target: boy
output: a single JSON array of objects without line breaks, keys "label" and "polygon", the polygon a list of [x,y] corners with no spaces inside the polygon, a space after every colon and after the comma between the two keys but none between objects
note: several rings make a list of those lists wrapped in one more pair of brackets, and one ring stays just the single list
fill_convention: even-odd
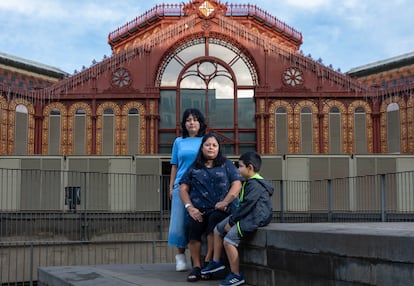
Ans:
[{"label": "boy", "polygon": [[225,268],[223,264],[220,260],[223,246],[224,246],[231,269],[231,273],[220,284],[220,286],[230,286],[241,285],[245,283],[239,268],[239,256],[237,247],[246,234],[255,232],[260,227],[268,225],[272,218],[272,206],[270,198],[275,190],[271,184],[260,176],[259,171],[262,163],[260,155],[255,152],[247,152],[240,156],[238,169],[245,180],[240,193],[238,206],[233,210],[232,214],[218,224],[214,230],[214,253],[213,260],[205,267],[201,270],[201,274],[205,275],[214,273]]}]

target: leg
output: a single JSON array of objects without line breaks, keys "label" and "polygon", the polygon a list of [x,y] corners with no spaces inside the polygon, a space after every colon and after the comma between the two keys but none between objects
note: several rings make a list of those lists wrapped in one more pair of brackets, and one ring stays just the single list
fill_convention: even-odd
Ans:
[{"label": "leg", "polygon": [[231,270],[234,274],[239,275],[240,273],[239,263],[239,259],[238,250],[236,246],[226,241],[225,240],[223,244],[227,255]]},{"label": "leg", "polygon": [[223,246],[223,239],[220,233],[219,233],[216,228],[214,231],[214,253],[213,258],[214,260],[219,261],[221,258]]},{"label": "leg", "polygon": [[207,250],[205,258],[205,261],[208,262],[212,259],[213,255],[214,245],[214,237],[212,233],[208,233],[206,239],[207,237]]},{"label": "leg", "polygon": [[223,269],[225,269],[225,267],[221,261],[222,252],[223,246],[223,235],[224,231],[223,227],[227,224],[228,219],[224,219],[224,220],[217,224],[217,225],[214,230],[214,249],[213,260],[201,270],[202,275],[206,274],[210,274],[214,273]]},{"label": "leg", "polygon": [[201,242],[196,240],[190,240],[189,243],[189,251],[190,251],[193,262],[193,268],[189,275],[187,277],[187,281],[189,282],[193,282],[197,281],[201,279],[201,258],[200,260],[201,252]]},{"label": "leg", "polygon": [[185,248],[177,248],[177,254],[184,254],[185,252]]},{"label": "leg", "polygon": [[190,240],[189,243],[189,248],[193,262],[193,267],[201,267],[201,242],[196,240]]},{"label": "leg", "polygon": [[[216,245],[215,247],[214,229],[215,229],[217,224],[218,224],[225,219],[227,215],[225,212],[219,211],[214,211],[208,216],[207,235],[207,250],[206,259],[204,260],[208,261],[212,260],[212,258],[216,259],[216,256],[214,252]],[[219,249],[220,253],[219,258],[216,260],[220,260],[221,254],[221,250]]]}]

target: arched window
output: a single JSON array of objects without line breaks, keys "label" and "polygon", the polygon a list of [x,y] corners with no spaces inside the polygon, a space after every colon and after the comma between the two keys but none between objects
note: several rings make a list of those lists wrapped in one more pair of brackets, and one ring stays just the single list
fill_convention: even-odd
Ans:
[{"label": "arched window", "polygon": [[49,131],[48,137],[49,141],[48,142],[48,154],[51,155],[59,155],[60,153],[61,131],[61,114],[59,109],[54,108],[50,111],[49,116],[49,124],[48,133]]},{"label": "arched window", "polygon": [[248,150],[256,150],[256,137],[254,87],[257,83],[255,71],[251,63],[243,53],[236,47],[222,40],[209,38],[207,42],[203,39],[196,39],[181,46],[164,61],[159,73],[159,84],[162,86],[160,108],[159,153],[170,153],[172,145],[177,133],[181,132],[180,125],[182,113],[186,108],[198,108],[205,116],[209,130],[217,133],[223,140],[226,154],[238,154]]},{"label": "arched window", "polygon": [[102,154],[105,155],[113,155],[114,153],[114,138],[115,134],[114,129],[114,114],[113,109],[109,108],[105,108],[103,113],[102,116]]},{"label": "arched window", "polygon": [[342,142],[341,138],[342,138],[341,134],[342,130],[341,125],[341,115],[339,110],[338,107],[331,107],[329,111],[329,153],[334,154],[341,154],[342,152],[342,147],[341,149]]},{"label": "arched window", "polygon": [[127,154],[131,155],[138,154],[139,152],[139,143],[140,131],[139,127],[140,125],[139,116],[139,112],[137,108],[131,108],[128,113],[128,117],[127,128],[128,129],[127,134],[128,139],[127,140]]},{"label": "arched window", "polygon": [[356,108],[355,107],[354,116],[354,153],[357,154],[363,154],[367,153],[367,149],[366,122],[366,113],[364,108],[360,106]]},{"label": "arched window", "polygon": [[14,154],[17,155],[27,155],[28,133],[28,111],[27,107],[21,104],[20,104],[16,106],[15,117],[15,133],[14,150]]},{"label": "arched window", "polygon": [[73,144],[74,146],[73,151],[74,155],[86,155],[86,111],[81,108],[76,110],[75,114],[74,123],[74,135]]},{"label": "arched window", "polygon": [[388,152],[391,153],[399,153],[400,151],[400,114],[399,107],[397,103],[392,103],[387,106],[387,136]]},{"label": "arched window", "polygon": [[275,123],[276,131],[275,129],[276,139],[276,150],[277,154],[287,154],[288,152],[288,132],[287,117],[287,113],[285,108],[283,107],[278,107],[276,110],[275,119]]},{"label": "arched window", "polygon": [[312,130],[313,132],[312,116],[312,112],[310,108],[308,107],[303,107],[300,116],[301,116],[300,120],[301,124],[300,123],[301,137],[301,153],[304,154],[312,154],[313,152],[313,137]]}]

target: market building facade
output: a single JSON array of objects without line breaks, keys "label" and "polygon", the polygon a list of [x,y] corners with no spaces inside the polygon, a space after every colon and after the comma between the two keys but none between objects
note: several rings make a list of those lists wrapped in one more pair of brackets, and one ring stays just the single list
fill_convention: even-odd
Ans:
[{"label": "market building facade", "polygon": [[236,155],[248,150],[255,150],[266,155],[303,154],[414,154],[414,108],[413,83],[414,57],[405,57],[400,66],[388,63],[362,70],[376,74],[378,78],[357,72],[344,74],[301,52],[302,34],[255,5],[223,3],[215,0],[202,1],[195,0],[188,3],[158,5],[110,33],[107,40],[114,54],[71,76],[59,71],[51,75],[47,85],[16,86],[3,71],[0,102],[0,155],[105,155],[170,154],[173,139],[180,134],[181,114],[186,107],[199,108],[206,116],[209,131],[217,132],[225,144],[227,154]]}]

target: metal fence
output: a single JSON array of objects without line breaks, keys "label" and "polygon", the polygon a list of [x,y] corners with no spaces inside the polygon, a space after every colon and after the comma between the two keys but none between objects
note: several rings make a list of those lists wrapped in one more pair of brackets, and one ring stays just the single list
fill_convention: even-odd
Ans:
[{"label": "metal fence", "polygon": [[[7,169],[0,169],[0,285],[34,285],[37,280],[37,267],[44,266],[173,262],[175,250],[167,246],[166,242],[170,213],[170,203],[168,195],[169,176],[108,173]],[[301,222],[414,221],[414,171],[358,177],[338,178],[314,181],[272,180],[275,189],[272,199],[274,211],[273,222]]]}]

